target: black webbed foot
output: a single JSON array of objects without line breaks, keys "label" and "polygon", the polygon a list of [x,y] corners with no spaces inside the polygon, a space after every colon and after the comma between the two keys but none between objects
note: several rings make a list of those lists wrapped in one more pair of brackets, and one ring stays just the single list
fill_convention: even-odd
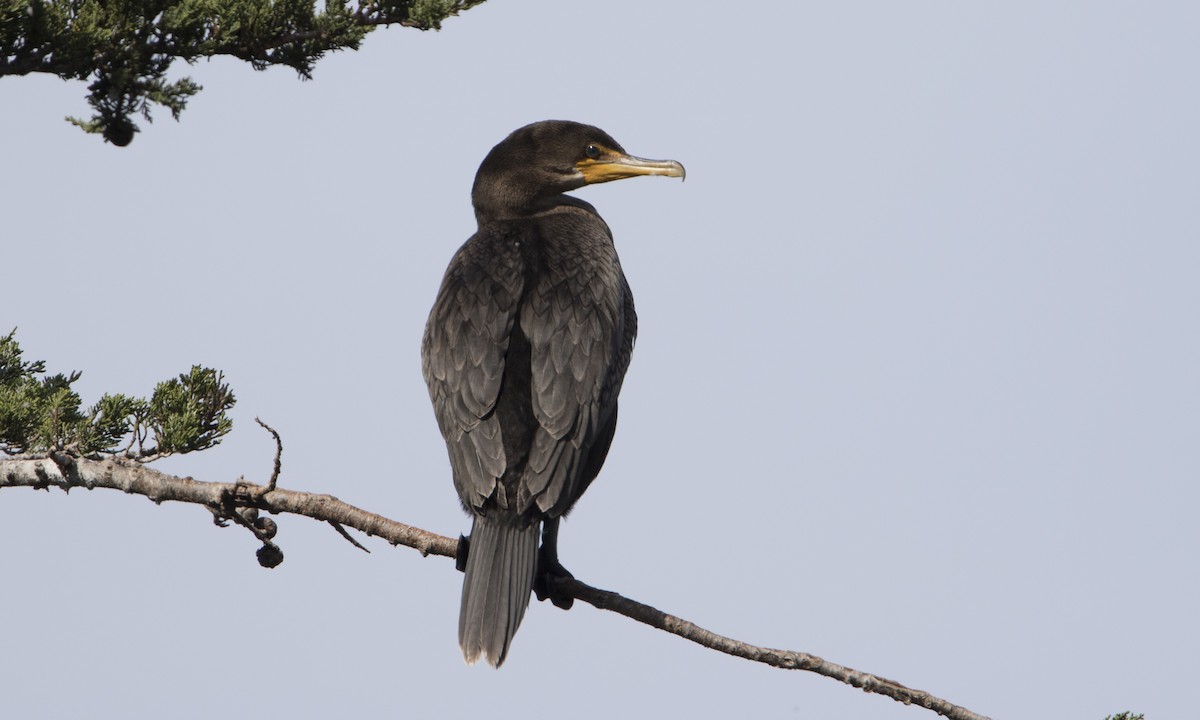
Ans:
[{"label": "black webbed foot", "polygon": [[470,544],[470,540],[468,536],[460,535],[456,551],[455,564],[458,571],[465,572],[467,564],[467,559],[469,552]]},{"label": "black webbed foot", "polygon": [[556,557],[556,553],[548,552],[544,544],[539,552],[538,562],[533,589],[539,601],[544,601],[548,599],[557,607],[568,610],[573,606],[574,598],[559,591],[557,582],[562,579],[573,579],[573,575],[563,567]]}]

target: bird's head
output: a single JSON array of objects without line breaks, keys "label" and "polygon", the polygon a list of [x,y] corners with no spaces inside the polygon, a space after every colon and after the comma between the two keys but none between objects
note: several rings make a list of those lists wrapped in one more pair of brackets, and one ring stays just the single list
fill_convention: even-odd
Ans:
[{"label": "bird's head", "polygon": [[629,155],[611,136],[596,127],[569,121],[542,121],[519,128],[491,150],[481,165],[476,176],[472,199],[479,217],[502,217],[526,214],[542,209],[560,194],[587,185],[645,175],[658,175],[684,178],[684,167],[674,160],[650,160]]}]

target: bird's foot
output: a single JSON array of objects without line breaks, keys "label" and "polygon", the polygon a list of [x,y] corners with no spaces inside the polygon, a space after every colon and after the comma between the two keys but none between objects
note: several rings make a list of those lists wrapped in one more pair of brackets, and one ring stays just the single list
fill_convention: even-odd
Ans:
[{"label": "bird's foot", "polygon": [[460,535],[457,546],[455,561],[456,569],[461,572],[466,572],[467,558],[469,553],[470,543],[469,537]]},{"label": "bird's foot", "polygon": [[558,581],[568,579],[573,579],[573,575],[562,566],[555,557],[551,557],[545,552],[539,554],[539,561],[533,589],[539,601],[544,601],[548,599],[557,607],[568,611],[573,605],[574,598],[558,589]]}]

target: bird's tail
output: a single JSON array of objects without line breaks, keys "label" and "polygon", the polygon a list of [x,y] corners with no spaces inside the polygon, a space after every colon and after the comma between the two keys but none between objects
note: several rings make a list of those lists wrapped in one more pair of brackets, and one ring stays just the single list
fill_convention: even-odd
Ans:
[{"label": "bird's tail", "polygon": [[523,528],[498,520],[476,515],[471,533],[462,594],[459,625],[459,643],[467,663],[474,664],[482,654],[490,665],[498,668],[504,660],[530,600],[537,558],[537,543],[540,526],[537,522]]}]

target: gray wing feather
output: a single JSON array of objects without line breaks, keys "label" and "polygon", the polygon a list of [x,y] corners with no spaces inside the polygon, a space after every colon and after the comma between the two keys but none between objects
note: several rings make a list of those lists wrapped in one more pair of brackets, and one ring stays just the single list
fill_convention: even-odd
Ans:
[{"label": "gray wing feather", "polygon": [[615,411],[617,395],[629,362],[636,325],[631,295],[609,237],[591,245],[601,257],[581,256],[594,272],[581,272],[569,262],[572,255],[561,256],[529,291],[521,313],[521,325],[531,341],[532,408],[540,426],[535,434],[524,479],[518,498],[518,508],[535,501],[539,510],[553,517],[564,513],[582,493],[592,478],[585,472],[593,444]]},{"label": "gray wing feather", "polygon": [[[502,430],[492,412],[500,392],[506,354],[523,282],[519,258],[504,250],[505,243],[480,233],[467,242],[450,262],[426,327],[422,345],[422,367],[440,429],[448,446],[456,486],[465,503],[478,507],[501,486],[497,481],[507,469]],[[507,498],[497,497],[502,506],[507,506]]]}]

